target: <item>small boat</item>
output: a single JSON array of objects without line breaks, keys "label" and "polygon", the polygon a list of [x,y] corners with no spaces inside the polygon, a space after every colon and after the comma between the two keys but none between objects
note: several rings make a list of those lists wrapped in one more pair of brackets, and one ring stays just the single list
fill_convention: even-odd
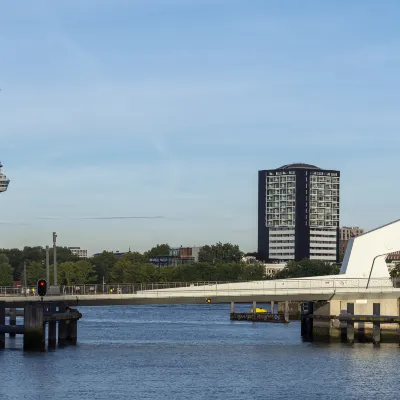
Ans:
[{"label": "small boat", "polygon": [[[255,310],[255,313],[266,313],[267,311],[263,308],[258,308],[258,306]],[[250,313],[254,313],[254,309],[252,309],[251,308]]]}]

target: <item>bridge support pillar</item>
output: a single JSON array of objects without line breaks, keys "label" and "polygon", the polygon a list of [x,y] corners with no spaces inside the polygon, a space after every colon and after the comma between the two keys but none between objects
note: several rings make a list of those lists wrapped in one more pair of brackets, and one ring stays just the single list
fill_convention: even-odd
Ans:
[{"label": "bridge support pillar", "polygon": [[[77,343],[77,320],[71,320],[70,322],[69,320],[66,326],[66,343],[73,345],[76,345]],[[76,310],[70,310],[73,311],[78,311]]]},{"label": "bridge support pillar", "polygon": [[[347,330],[346,328],[347,333],[346,335],[347,339],[347,343],[352,344],[354,343],[354,321],[347,321]],[[354,315],[354,303],[347,303],[347,314]]]},{"label": "bridge support pillar", "polygon": [[[9,321],[10,326],[16,326],[16,310],[15,308],[11,308],[10,310],[10,314]],[[15,338],[16,336],[16,334],[14,333],[9,333],[9,337],[11,338]]]},{"label": "bridge support pillar", "polygon": [[[4,326],[5,324],[5,302],[0,302],[0,326]],[[5,333],[1,333],[0,331],[0,349],[4,349],[5,347]]]},{"label": "bridge support pillar", "polygon": [[[48,348],[52,348],[52,349],[56,348],[57,342],[57,321],[53,321],[48,323]],[[56,306],[52,303],[49,307],[49,312],[53,315],[56,311]]]},{"label": "bridge support pillar", "polygon": [[[63,347],[66,343],[67,335],[67,330],[66,321],[64,321],[60,320],[59,322],[58,320],[58,345]],[[66,305],[64,302],[60,302],[62,303],[59,303],[59,312],[61,313],[65,313],[66,311]]]},{"label": "bridge support pillar", "polygon": [[230,313],[234,313],[235,311],[235,303],[233,302],[231,302],[230,309]]},{"label": "bridge support pillar", "polygon": [[306,341],[311,342],[313,339],[313,318],[310,318],[314,312],[314,303],[312,302],[307,302],[302,304],[301,326],[301,334],[305,342]]},{"label": "bridge support pillar", "polygon": [[285,323],[289,323],[289,303],[290,302],[286,301],[285,302],[284,317]]},{"label": "bridge support pillar", "polygon": [[270,304],[271,308],[271,313],[274,314],[275,306],[275,305],[274,301],[271,301],[271,306]]},{"label": "bridge support pillar", "polygon": [[255,301],[253,301],[253,314],[256,315],[257,302]]},{"label": "bridge support pillar", "polygon": [[[373,323],[373,341],[374,345],[380,345],[381,339],[381,329],[380,325],[381,325],[379,321]],[[373,315],[380,316],[380,303],[373,303]]]},{"label": "bridge support pillar", "polygon": [[45,340],[43,304],[40,302],[36,302],[34,303],[26,303],[24,310],[24,350],[29,351],[45,351]]}]

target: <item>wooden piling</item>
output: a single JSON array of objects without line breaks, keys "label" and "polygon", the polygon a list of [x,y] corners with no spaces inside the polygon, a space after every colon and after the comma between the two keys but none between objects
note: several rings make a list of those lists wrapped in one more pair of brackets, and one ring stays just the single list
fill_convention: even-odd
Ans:
[{"label": "wooden piling", "polygon": [[[5,325],[5,302],[0,302],[0,326],[1,326]],[[1,333],[0,331],[0,349],[4,349],[5,347],[5,333]]]},{"label": "wooden piling", "polygon": [[[48,348],[56,348],[57,342],[57,323],[56,321],[52,321],[48,323]],[[56,306],[52,303],[49,307],[50,314],[54,314],[56,311]]]},{"label": "wooden piling", "polygon": [[45,336],[44,325],[43,304],[40,302],[35,302],[33,303],[26,303],[24,311],[24,350],[29,351],[45,351]]},{"label": "wooden piling", "polygon": [[[15,308],[11,308],[10,310],[9,323],[10,326],[16,326],[16,310]],[[15,338],[16,337],[16,333],[9,333],[9,337],[11,338]]]},{"label": "wooden piling", "polygon": [[[352,344],[354,343],[354,321],[347,321],[347,327],[346,331],[347,331],[346,335],[347,339],[347,343]],[[347,303],[347,314],[355,315],[354,314],[354,303]]]},{"label": "wooden piling", "polygon": [[[66,321],[64,321],[60,320],[59,322],[58,320],[58,345],[61,346],[65,345],[67,342],[66,343],[67,335],[67,330]],[[62,301],[59,305],[59,312],[62,313],[66,312],[66,304]]]},{"label": "wooden piling", "polygon": [[[380,345],[381,340],[381,336],[380,321],[375,321],[377,322],[373,322],[373,344],[376,345]],[[380,303],[373,303],[373,315],[375,316],[379,316],[380,314]]]}]

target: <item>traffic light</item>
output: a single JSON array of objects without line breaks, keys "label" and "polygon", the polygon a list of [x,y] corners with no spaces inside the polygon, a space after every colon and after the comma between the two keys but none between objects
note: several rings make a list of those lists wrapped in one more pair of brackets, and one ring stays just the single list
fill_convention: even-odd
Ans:
[{"label": "traffic light", "polygon": [[46,295],[47,291],[47,284],[46,280],[42,279],[37,281],[37,292],[40,297],[44,297]]}]

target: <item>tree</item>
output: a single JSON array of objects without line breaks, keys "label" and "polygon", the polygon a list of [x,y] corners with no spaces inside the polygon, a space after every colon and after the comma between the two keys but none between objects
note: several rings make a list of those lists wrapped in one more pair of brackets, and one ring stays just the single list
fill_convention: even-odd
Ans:
[{"label": "tree", "polygon": [[235,262],[239,263],[242,259],[242,253],[240,250],[238,245],[234,245],[230,243],[223,244],[219,241],[217,244],[209,246],[207,245],[202,247],[199,252],[199,262],[216,263],[228,263]]},{"label": "tree", "polygon": [[275,276],[276,279],[296,278],[303,277],[308,277],[328,275],[334,275],[340,273],[340,267],[337,265],[318,260],[312,260],[304,259],[300,261],[289,261],[286,266],[283,270],[278,272]]},{"label": "tree", "polygon": [[169,255],[170,247],[168,244],[158,244],[150,250],[144,253],[144,257],[146,258],[146,263],[151,258],[159,256],[165,256]]},{"label": "tree", "polygon": [[116,262],[113,266],[110,272],[110,278],[111,282],[116,283],[122,283],[124,282],[125,270],[131,265],[130,261],[125,259],[121,259]]},{"label": "tree", "polygon": [[[80,259],[79,257],[73,254],[71,250],[67,247],[65,247],[57,246],[56,249],[57,263],[60,264],[64,262],[71,261],[79,261]],[[49,251],[49,255],[50,261],[53,261],[53,247],[50,247]],[[45,256],[45,249],[44,251],[44,258]]]},{"label": "tree", "polygon": [[58,284],[63,285],[68,285],[68,286],[73,284],[75,280],[75,263],[71,261],[67,261],[60,264],[58,266],[57,272]]},{"label": "tree", "polygon": [[96,279],[94,267],[89,261],[85,260],[79,260],[74,263],[73,272],[74,270],[73,282],[79,284],[84,284],[94,282],[96,281]]},{"label": "tree", "polygon": [[40,262],[35,261],[27,265],[27,283],[32,286],[36,285],[38,280],[41,279],[45,279],[46,275],[45,266]]},{"label": "tree", "polygon": [[392,278],[400,278],[400,263],[397,263],[392,269],[390,272],[391,279]]},{"label": "tree", "polygon": [[10,264],[9,265],[9,260],[7,256],[3,254],[0,254],[0,285],[3,286],[11,286],[13,283],[13,279],[12,268]]},{"label": "tree", "polygon": [[94,265],[95,274],[97,277],[97,281],[103,283],[103,276],[105,281],[109,281],[110,277],[110,273],[112,269],[117,261],[115,255],[111,252],[103,251],[102,253],[95,256],[90,259],[91,263]]},{"label": "tree", "polygon": [[0,250],[0,253],[2,253],[7,256],[7,257],[12,268],[13,274],[13,279],[16,281],[20,281],[23,270],[23,266],[24,260],[23,253],[20,249],[14,248],[10,249],[4,249]]}]

